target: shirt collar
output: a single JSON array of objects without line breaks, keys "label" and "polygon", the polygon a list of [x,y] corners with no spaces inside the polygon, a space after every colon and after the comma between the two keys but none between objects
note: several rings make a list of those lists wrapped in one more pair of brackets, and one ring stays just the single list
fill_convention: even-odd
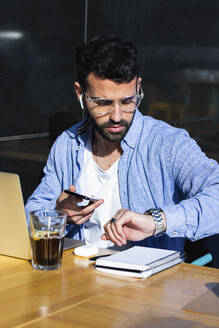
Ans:
[{"label": "shirt collar", "polygon": [[141,133],[143,117],[139,111],[138,108],[135,112],[131,125],[129,129],[122,142],[125,142],[129,147],[134,148],[138,139],[139,139],[139,136]]},{"label": "shirt collar", "polygon": [[90,122],[88,118],[87,117],[81,122],[80,123],[78,127],[77,126],[77,131],[78,135],[80,135],[84,133],[88,128],[90,124]]}]

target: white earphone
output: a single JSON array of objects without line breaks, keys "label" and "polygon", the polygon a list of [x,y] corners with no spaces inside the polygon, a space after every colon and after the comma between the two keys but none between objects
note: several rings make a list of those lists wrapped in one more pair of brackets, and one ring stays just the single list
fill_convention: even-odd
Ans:
[{"label": "white earphone", "polygon": [[83,97],[82,93],[81,95],[80,93],[79,99],[80,105],[82,110],[84,110]]}]

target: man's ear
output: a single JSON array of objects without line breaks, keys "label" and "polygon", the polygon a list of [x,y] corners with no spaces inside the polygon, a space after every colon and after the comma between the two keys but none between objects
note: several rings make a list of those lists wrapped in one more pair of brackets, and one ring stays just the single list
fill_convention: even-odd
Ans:
[{"label": "man's ear", "polygon": [[138,77],[137,82],[137,90],[139,90],[142,80],[142,78],[140,77]]},{"label": "man's ear", "polygon": [[82,89],[79,83],[78,82],[74,82],[74,89],[79,102],[82,109],[84,110],[83,96]]},{"label": "man's ear", "polygon": [[81,86],[78,82],[74,82],[74,90],[79,101],[79,97],[81,93],[82,95],[82,91],[83,91]]}]

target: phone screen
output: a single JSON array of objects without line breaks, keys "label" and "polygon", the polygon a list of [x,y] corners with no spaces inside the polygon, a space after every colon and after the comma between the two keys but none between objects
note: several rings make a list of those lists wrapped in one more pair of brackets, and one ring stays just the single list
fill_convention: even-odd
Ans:
[{"label": "phone screen", "polygon": [[99,200],[98,199],[92,198],[78,193],[67,190],[64,190],[64,192],[71,195],[72,196],[73,196],[84,199],[85,200],[87,200],[91,202],[95,202]]}]

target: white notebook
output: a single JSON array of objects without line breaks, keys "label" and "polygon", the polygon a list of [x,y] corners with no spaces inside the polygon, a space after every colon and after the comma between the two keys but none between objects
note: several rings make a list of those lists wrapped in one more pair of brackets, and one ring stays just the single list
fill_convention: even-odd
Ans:
[{"label": "white notebook", "polygon": [[176,251],[147,247],[135,246],[119,253],[106,257],[97,259],[95,266],[97,270],[110,273],[123,275],[135,277],[145,278],[151,275],[168,268],[181,262],[184,260],[184,255],[180,251]]}]

